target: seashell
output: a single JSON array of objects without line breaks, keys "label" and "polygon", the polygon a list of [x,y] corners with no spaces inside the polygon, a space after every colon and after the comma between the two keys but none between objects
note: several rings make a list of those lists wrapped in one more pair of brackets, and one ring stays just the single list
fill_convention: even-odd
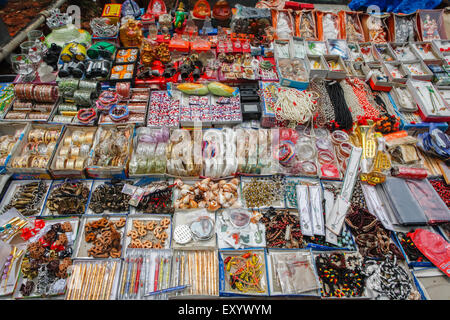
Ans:
[{"label": "seashell", "polygon": [[180,179],[176,179],[174,182],[175,185],[180,188],[184,185],[184,182]]},{"label": "seashell", "polygon": [[194,191],[194,195],[200,195],[201,192],[200,189],[196,188]]},{"label": "seashell", "polygon": [[190,197],[188,196],[183,196],[181,200],[183,204],[188,204],[190,199]]},{"label": "seashell", "polygon": [[223,204],[227,202],[225,197],[223,193],[221,192],[219,192],[218,199],[219,204],[223,205]]},{"label": "seashell", "polygon": [[226,184],[226,180],[220,180],[219,183],[220,188],[221,187]]},{"label": "seashell", "polygon": [[187,204],[182,203],[179,208],[180,209],[189,209],[189,205]]},{"label": "seashell", "polygon": [[200,180],[199,182],[198,180],[194,185],[195,188],[198,188],[201,184]]},{"label": "seashell", "polygon": [[198,208],[206,208],[207,204],[207,202],[203,200],[199,202],[198,203]]},{"label": "seashell", "polygon": [[233,196],[233,194],[229,192],[225,192],[223,193],[226,200],[229,201]]},{"label": "seashell", "polygon": [[237,190],[237,186],[231,183],[228,183],[223,186],[223,191],[230,192],[236,191]]},{"label": "seashell", "polygon": [[179,189],[184,190],[188,190],[189,192],[190,186],[188,185],[184,185]]},{"label": "seashell", "polygon": [[190,200],[189,203],[190,208],[198,208],[198,203],[196,201],[192,200]]},{"label": "seashell", "polygon": [[210,202],[207,209],[210,211],[215,211],[219,209],[220,208],[220,204],[217,202],[213,200],[213,201]]},{"label": "seashell", "polygon": [[236,186],[240,185],[239,184],[239,179],[238,178],[234,178],[232,179],[231,179],[230,183],[234,184]]},{"label": "seashell", "polygon": [[204,185],[208,185],[210,183],[211,179],[212,178],[205,178],[207,179],[203,179],[201,182],[202,186],[204,183]]},{"label": "seashell", "polygon": [[213,193],[210,191],[207,192],[203,195],[205,196],[203,196],[206,201],[212,200],[213,196]]},{"label": "seashell", "polygon": [[208,191],[209,189],[208,185],[206,184],[202,184],[197,188],[200,190],[204,192]]},{"label": "seashell", "polygon": [[215,183],[211,185],[210,188],[212,191],[219,189],[219,184],[217,183]]},{"label": "seashell", "polygon": [[174,205],[176,209],[177,208],[180,208],[180,206],[182,203],[180,199],[179,199],[177,200],[176,200]]},{"label": "seashell", "polygon": [[187,196],[185,195],[190,194],[190,191],[186,189],[182,189],[181,192],[180,192],[182,196]]},{"label": "seashell", "polygon": [[220,191],[219,190],[216,190],[212,191],[212,194],[217,197]]}]

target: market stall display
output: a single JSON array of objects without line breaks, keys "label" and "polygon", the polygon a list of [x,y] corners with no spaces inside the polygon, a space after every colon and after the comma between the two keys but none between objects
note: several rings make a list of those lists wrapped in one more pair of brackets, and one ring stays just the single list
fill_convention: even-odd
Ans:
[{"label": "market stall display", "polygon": [[443,277],[438,272],[417,272],[419,267],[445,271],[449,234],[450,139],[448,132],[450,93],[449,41],[441,22],[442,10],[420,11],[410,14],[321,11],[312,5],[286,1],[259,1],[255,7],[199,0],[191,4],[151,0],[146,9],[129,0],[121,4],[106,4],[103,13],[90,21],[92,34],[75,26],[67,12],[52,11],[47,19],[51,34],[36,33],[33,43],[23,42],[21,55],[11,56],[16,80],[0,85],[0,172],[10,174],[0,204],[0,295],[8,299],[34,298],[78,300],[161,300],[194,297],[274,296],[355,299],[413,300],[439,296],[424,277]]}]

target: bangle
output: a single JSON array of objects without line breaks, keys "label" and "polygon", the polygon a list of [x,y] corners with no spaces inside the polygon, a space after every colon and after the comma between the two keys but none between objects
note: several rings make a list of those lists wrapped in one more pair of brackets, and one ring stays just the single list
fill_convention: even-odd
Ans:
[{"label": "bangle", "polygon": [[327,164],[332,162],[335,158],[331,151],[326,150],[322,150],[318,152],[318,159],[320,164]]},{"label": "bangle", "polygon": [[66,163],[66,164],[65,168],[68,169],[74,169],[75,165],[75,160],[73,159],[68,159]]},{"label": "bangle", "polygon": [[55,169],[60,170],[66,169],[65,168],[67,160],[66,158],[62,157],[58,157],[55,164]]},{"label": "bangle", "polygon": [[80,147],[80,156],[84,158],[88,157],[90,151],[91,145],[89,144],[82,144]]},{"label": "bangle", "polygon": [[71,157],[78,158],[80,154],[80,147],[76,146],[72,146],[71,153]]},{"label": "bangle", "polygon": [[351,154],[352,146],[351,144],[347,142],[344,142],[339,145],[339,152],[343,157],[348,158],[350,155]]},{"label": "bangle", "polygon": [[65,146],[61,148],[59,154],[60,156],[64,157],[68,157],[68,155],[70,151],[70,147],[66,146]]},{"label": "bangle", "polygon": [[118,94],[112,91],[103,91],[100,95],[96,103],[98,108],[103,111],[108,111],[111,106],[115,104],[118,100]]},{"label": "bangle", "polygon": [[77,158],[76,160],[75,158],[75,169],[78,170],[83,170],[84,166],[85,159],[81,158]]},{"label": "bangle", "polygon": [[332,144],[329,139],[325,138],[320,138],[316,141],[316,145],[318,149],[323,150],[330,150],[332,148]]},{"label": "bangle", "polygon": [[80,109],[78,112],[77,117],[80,122],[86,124],[90,123],[96,116],[96,112],[94,108],[90,108],[86,109]]},{"label": "bangle", "polygon": [[127,82],[120,82],[116,84],[116,91],[118,95],[122,98],[128,98],[130,94],[130,91],[131,83]]},{"label": "bangle", "polygon": [[83,141],[84,133],[84,132],[80,130],[75,130],[77,131],[73,131],[71,135],[73,145],[81,145]]},{"label": "bangle", "polygon": [[301,162],[301,170],[306,174],[311,175],[315,175],[317,172],[317,167],[315,163],[311,161],[303,161],[305,162]]},{"label": "bangle", "polygon": [[70,136],[68,136],[64,138],[64,140],[63,145],[66,146],[70,146],[72,142],[72,137]]},{"label": "bangle", "polygon": [[28,162],[30,162],[30,167],[33,168],[39,167],[40,159],[40,157],[38,156],[34,156],[29,159],[32,159]]},{"label": "bangle", "polygon": [[28,141],[34,142],[43,141],[44,141],[45,131],[44,131],[40,129],[34,129],[30,131],[28,137]]},{"label": "bangle", "polygon": [[129,116],[129,111],[127,106],[123,105],[114,105],[116,106],[112,106],[109,112],[109,115],[112,120],[116,122],[124,120],[128,118]]},{"label": "bangle", "polygon": [[343,131],[339,130],[335,130],[331,135],[332,142],[337,145],[338,145],[343,142],[345,142],[349,140],[349,137],[347,133]]},{"label": "bangle", "polygon": [[83,144],[87,144],[91,145],[93,141],[94,137],[94,131],[88,131],[90,132],[86,132],[81,140],[82,140],[81,143]]}]

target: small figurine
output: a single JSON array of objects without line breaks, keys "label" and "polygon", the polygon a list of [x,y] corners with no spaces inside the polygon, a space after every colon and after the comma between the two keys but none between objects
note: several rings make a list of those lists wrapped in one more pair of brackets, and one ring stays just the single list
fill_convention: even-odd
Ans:
[{"label": "small figurine", "polygon": [[142,27],[141,24],[132,18],[131,18],[127,20],[127,22],[120,27],[120,32],[119,34],[122,45],[126,47],[141,47],[143,39]]},{"label": "small figurine", "polygon": [[310,20],[306,15],[302,13],[300,25],[300,36],[306,39],[315,38],[315,34],[313,26]]},{"label": "small figurine", "polygon": [[167,14],[167,10],[164,1],[160,0],[151,0],[147,8],[147,9],[146,13],[142,16],[142,19],[145,20],[152,21],[158,19],[161,15],[166,14]]},{"label": "small figurine", "polygon": [[186,18],[188,13],[184,11],[184,6],[183,2],[180,2],[178,7],[175,13],[174,24],[174,28],[176,29],[180,29],[184,27],[186,22]]},{"label": "small figurine", "polygon": [[199,19],[204,19],[211,16],[211,8],[207,0],[198,0],[194,6],[193,11],[193,16]]},{"label": "small figurine", "polygon": [[377,18],[371,15],[367,21],[367,24],[369,31],[370,40],[375,43],[387,42],[386,38],[387,34],[383,28],[382,22],[380,18]]},{"label": "small figurine", "polygon": [[438,26],[435,20],[431,18],[429,14],[427,14],[423,25],[423,39],[424,41],[439,40],[440,36],[438,30]]},{"label": "small figurine", "polygon": [[155,46],[152,42],[148,41],[144,41],[143,48],[142,46],[141,53],[141,60],[142,64],[146,67],[150,67],[156,57],[156,53]]},{"label": "small figurine", "polygon": [[232,14],[231,9],[227,1],[225,0],[221,0],[217,1],[213,8],[212,15],[213,13],[213,17],[217,20],[224,21],[230,19],[230,18]]},{"label": "small figurine", "polygon": [[354,18],[354,17],[349,14],[347,16],[346,29],[347,37],[347,41],[352,42],[362,42],[363,38],[361,32],[357,30],[358,26]]}]

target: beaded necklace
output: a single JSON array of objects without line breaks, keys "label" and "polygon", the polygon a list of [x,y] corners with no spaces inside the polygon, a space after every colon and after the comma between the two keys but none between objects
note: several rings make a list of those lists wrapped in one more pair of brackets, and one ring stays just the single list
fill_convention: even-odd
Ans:
[{"label": "beaded necklace", "polygon": [[380,113],[369,100],[369,95],[367,94],[367,90],[365,89],[364,84],[360,79],[356,78],[346,78],[347,83],[351,85],[353,89],[355,95],[361,107],[363,108],[365,116],[372,119],[374,118],[378,118]]},{"label": "beaded necklace", "polygon": [[342,81],[341,86],[344,92],[344,96],[347,103],[352,114],[353,121],[357,120],[358,116],[363,116],[365,112],[364,113],[364,109],[361,106],[355,93],[352,86],[348,83],[346,81]]},{"label": "beaded necklace", "polygon": [[324,80],[316,79],[310,83],[311,89],[319,94],[319,97],[317,101],[318,111],[318,117],[314,120],[319,126],[323,126],[328,122],[335,120],[334,111],[330,98],[326,89]]}]

